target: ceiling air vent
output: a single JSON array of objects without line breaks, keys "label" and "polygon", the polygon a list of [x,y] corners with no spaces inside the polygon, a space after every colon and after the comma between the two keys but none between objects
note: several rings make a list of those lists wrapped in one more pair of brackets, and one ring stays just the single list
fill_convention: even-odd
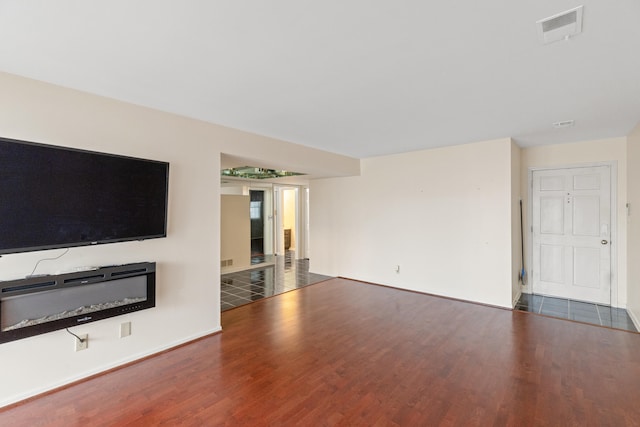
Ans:
[{"label": "ceiling air vent", "polygon": [[583,5],[577,7],[541,20],[537,21],[539,37],[544,44],[567,39],[582,32],[582,27]]},{"label": "ceiling air vent", "polygon": [[556,128],[563,128],[570,127],[574,125],[574,120],[565,120],[567,121],[562,121],[553,123],[553,127]]}]

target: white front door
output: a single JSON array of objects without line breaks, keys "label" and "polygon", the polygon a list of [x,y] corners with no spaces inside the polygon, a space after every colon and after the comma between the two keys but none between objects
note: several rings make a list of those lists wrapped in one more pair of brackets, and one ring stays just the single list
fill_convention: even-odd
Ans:
[{"label": "white front door", "polygon": [[598,303],[610,305],[611,301],[611,171],[609,166],[589,167],[533,171],[532,215],[533,239],[533,293]]}]

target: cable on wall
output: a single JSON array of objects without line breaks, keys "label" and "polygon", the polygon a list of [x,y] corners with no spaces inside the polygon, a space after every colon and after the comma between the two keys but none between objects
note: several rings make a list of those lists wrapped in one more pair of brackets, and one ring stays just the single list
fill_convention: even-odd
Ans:
[{"label": "cable on wall", "polygon": [[38,260],[33,269],[31,273],[27,276],[25,277],[32,277],[34,274],[39,264],[43,261],[52,260],[56,260],[60,258],[69,252],[70,248],[66,248],[66,250],[61,254],[56,257],[50,258],[46,258]]},{"label": "cable on wall", "polygon": [[72,335],[78,339],[80,343],[84,343],[85,339],[82,338],[77,335],[69,330],[68,328],[65,328],[68,333]]}]

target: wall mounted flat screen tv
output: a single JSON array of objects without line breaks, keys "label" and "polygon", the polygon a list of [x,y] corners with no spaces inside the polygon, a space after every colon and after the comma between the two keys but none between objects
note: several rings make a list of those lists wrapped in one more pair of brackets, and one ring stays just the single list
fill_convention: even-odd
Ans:
[{"label": "wall mounted flat screen tv", "polygon": [[169,163],[164,162],[67,148],[4,138],[0,138],[0,254],[4,254],[58,248],[166,237],[167,219]]}]

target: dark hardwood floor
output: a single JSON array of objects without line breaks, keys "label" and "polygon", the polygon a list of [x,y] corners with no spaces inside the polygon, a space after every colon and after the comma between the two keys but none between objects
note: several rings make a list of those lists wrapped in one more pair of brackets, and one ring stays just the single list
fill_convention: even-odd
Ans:
[{"label": "dark hardwood floor", "polygon": [[60,426],[235,425],[460,426],[510,425],[515,426],[623,426],[640,424],[640,334],[445,299],[341,279],[333,279],[223,312],[223,332],[47,395],[0,411],[0,426]]}]

